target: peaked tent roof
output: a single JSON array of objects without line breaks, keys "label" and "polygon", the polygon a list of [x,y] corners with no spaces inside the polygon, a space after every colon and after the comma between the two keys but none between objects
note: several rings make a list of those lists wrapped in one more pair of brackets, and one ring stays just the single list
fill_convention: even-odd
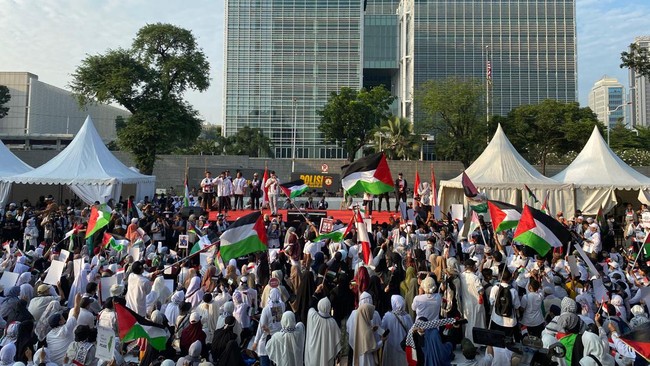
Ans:
[{"label": "peaked tent roof", "polygon": [[16,156],[0,141],[0,160],[3,164],[0,164],[0,177],[4,177],[11,176],[24,173],[34,169],[25,163]]},{"label": "peaked tent roof", "polygon": [[623,189],[630,189],[647,188],[650,184],[650,179],[634,169],[621,160],[607,145],[605,141],[595,126],[592,134],[582,150],[570,165],[552,178],[558,182],[571,183],[577,186],[591,188],[603,187]]},{"label": "peaked tent roof", "polygon": [[[480,186],[511,186],[527,184],[534,185],[557,186],[558,182],[544,176],[530,164],[519,154],[506,136],[500,124],[499,125],[490,143],[482,153],[465,171],[475,185]],[[461,187],[461,183],[462,173],[456,177],[446,182],[447,186],[456,186]]]},{"label": "peaked tent roof", "polygon": [[154,182],[156,177],[139,174],[130,169],[119,161],[108,149],[103,142],[93,124],[92,120],[89,115],[75,137],[67,147],[47,163],[33,170],[20,174],[0,179],[5,182],[28,184],[88,184],[105,185],[114,184],[119,182],[129,184],[149,182]]}]

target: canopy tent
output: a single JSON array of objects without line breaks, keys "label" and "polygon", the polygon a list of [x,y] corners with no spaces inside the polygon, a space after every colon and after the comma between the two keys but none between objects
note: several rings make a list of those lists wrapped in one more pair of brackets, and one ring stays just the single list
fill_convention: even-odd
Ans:
[{"label": "canopy tent", "polygon": [[143,175],[130,169],[119,161],[108,149],[103,142],[94,126],[89,115],[82,127],[68,146],[56,156],[44,165],[30,171],[0,178],[0,201],[4,204],[9,194],[11,184],[66,185],[85,202],[92,205],[95,201],[106,202],[112,198],[116,200],[120,197],[123,184],[136,184],[136,199],[141,200],[147,195],[152,197],[155,189],[155,176]]},{"label": "canopy tent", "polygon": [[[538,199],[537,209],[541,204],[548,193],[549,209],[552,213],[562,210],[573,212],[574,208],[573,199],[573,189],[571,184],[562,184],[541,174],[518,153],[506,136],[500,124],[492,139],[484,151],[465,171],[479,191],[484,192],[489,199],[503,201],[520,207],[524,204],[534,205],[525,190],[524,185],[528,186]],[[449,208],[451,204],[460,203],[466,203],[461,180],[462,174],[452,179],[440,182],[439,202],[443,208],[443,212]]]},{"label": "canopy tent", "polygon": [[570,165],[552,178],[557,181],[563,183],[572,183],[575,188],[576,207],[582,210],[584,214],[591,215],[596,214],[601,206],[606,213],[618,203],[616,191],[638,191],[638,200],[643,203],[650,203],[650,179],[623,162],[607,145],[597,128],[595,126],[592,134],[582,150]]},{"label": "canopy tent", "polygon": [[[27,172],[33,170],[33,168],[25,163],[17,157],[0,141],[0,161],[2,161],[2,164],[0,164],[0,178],[13,176]],[[7,190],[7,196],[10,192],[11,185],[7,185],[6,190]],[[1,206],[4,207],[6,198],[4,200],[0,200]],[[4,192],[2,183],[0,183],[0,190]]]}]

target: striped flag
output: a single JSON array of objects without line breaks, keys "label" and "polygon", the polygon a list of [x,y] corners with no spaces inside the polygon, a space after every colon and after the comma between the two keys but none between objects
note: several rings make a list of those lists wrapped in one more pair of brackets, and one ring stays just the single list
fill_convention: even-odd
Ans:
[{"label": "striped flag", "polygon": [[364,262],[367,265],[372,262],[373,258],[370,243],[369,237],[365,223],[360,213],[359,212],[355,212],[354,216],[357,233],[357,242],[361,245],[362,249],[362,254]]},{"label": "striped flag", "polygon": [[434,169],[432,163],[431,166],[431,201],[430,206],[434,207],[438,205],[437,200],[437,187]]},{"label": "striped flag", "polygon": [[515,206],[503,202],[488,200],[488,207],[493,227],[495,232],[498,232],[510,229],[516,227],[521,217],[521,209]]},{"label": "striped flag", "polygon": [[420,178],[419,173],[416,169],[414,184],[414,191],[413,189],[414,198],[420,196],[419,192],[420,186]]},{"label": "striped flag", "polygon": [[482,213],[487,212],[487,199],[484,194],[479,192],[476,187],[464,171],[463,170],[461,182],[463,189],[469,205],[471,209],[477,212]]},{"label": "striped flag", "polygon": [[551,248],[563,247],[567,242],[571,241],[571,233],[560,222],[540,211],[530,206],[526,205],[522,212],[520,220],[512,239],[534,249],[540,256],[545,256]]},{"label": "striped flag", "polygon": [[550,212],[548,203],[549,195],[549,191],[547,191],[545,195],[545,197],[541,207],[540,210],[550,216],[551,215]]},{"label": "striped flag", "polygon": [[185,174],[184,186],[184,190],[183,207],[189,207],[189,194],[188,181],[188,177],[187,170]]},{"label": "striped flag", "polygon": [[344,190],[351,195],[362,193],[369,193],[375,195],[393,191],[394,189],[392,176],[384,152],[365,157],[342,167],[342,175],[341,182]]},{"label": "striped flag", "polygon": [[529,187],[525,184],[524,185],[526,191],[527,191],[529,199],[531,199],[535,202],[533,203],[539,203],[539,202],[536,196]]},{"label": "striped flag", "polygon": [[220,236],[221,244],[220,249],[222,257],[225,263],[231,259],[240,257],[248,254],[267,250],[267,237],[263,219],[261,212],[257,211],[239,218]]},{"label": "striped flag", "polygon": [[268,169],[266,166],[265,168],[262,180],[262,186],[261,184],[263,194],[262,201],[263,205],[269,202],[268,195],[268,187],[266,187],[266,183],[269,177],[268,173]]},{"label": "striped flag", "polygon": [[302,179],[299,179],[294,181],[286,183],[280,185],[280,188],[285,195],[289,198],[293,198],[298,197],[309,190],[309,188]]},{"label": "striped flag", "polygon": [[486,76],[488,84],[491,85],[492,83],[492,69],[491,62],[488,58],[486,66]]},{"label": "striped flag", "polygon": [[147,339],[153,348],[157,350],[164,350],[169,334],[163,325],[155,323],[141,316],[130,309],[116,302],[114,305],[116,315],[119,338],[124,342],[126,342],[142,338]]}]

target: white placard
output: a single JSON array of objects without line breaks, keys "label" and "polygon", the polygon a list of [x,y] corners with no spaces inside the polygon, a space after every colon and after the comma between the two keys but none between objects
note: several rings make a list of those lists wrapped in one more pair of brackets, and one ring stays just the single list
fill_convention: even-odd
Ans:
[{"label": "white placard", "polygon": [[164,269],[163,274],[170,275],[174,274],[173,273],[173,266],[169,265],[171,266],[166,266]]},{"label": "white placard", "polygon": [[58,260],[53,260],[48,270],[46,277],[43,282],[50,285],[56,286],[60,280],[66,265],[66,263]]},{"label": "white placard", "polygon": [[364,222],[366,226],[366,229],[368,233],[372,233],[372,219],[370,218],[364,218]]},{"label": "white placard", "polygon": [[184,249],[188,248],[189,242],[189,236],[187,235],[179,235],[178,244],[178,248],[180,249]]},{"label": "white placard", "polygon": [[597,270],[587,255],[582,248],[580,244],[574,242],[574,246],[583,260],[587,266],[592,275],[598,276],[599,274]]},{"label": "white placard", "polygon": [[140,248],[136,247],[132,247],[128,249],[129,256],[130,254],[134,260],[135,261],[139,261],[141,256],[141,252]]},{"label": "white placard", "polygon": [[607,301],[609,300],[609,296],[607,295],[607,291],[605,287],[601,278],[597,278],[592,281],[593,288],[594,292],[594,300],[600,302]]},{"label": "white placard", "polygon": [[573,277],[577,277],[579,278],[581,274],[578,266],[576,257],[572,255],[567,256],[567,260],[571,273]]},{"label": "white placard", "polygon": [[[172,279],[166,279],[164,281],[165,287],[167,287],[172,295],[174,292],[174,280]],[[169,299],[164,299],[167,300]]]},{"label": "white placard", "polygon": [[428,241],[426,240],[420,240],[419,243],[420,249],[424,251],[426,251],[428,243]]},{"label": "white placard", "polygon": [[118,283],[118,277],[116,276],[113,276],[109,277],[104,277],[100,278],[100,299],[102,303],[106,301],[109,297],[111,297],[110,289],[113,285],[117,285]]},{"label": "white placard", "polygon": [[200,260],[200,264],[201,268],[207,269],[208,267],[208,260],[210,256],[208,253],[199,253]]},{"label": "white placard", "polygon": [[63,262],[67,262],[67,260],[70,256],[70,252],[68,250],[62,249],[58,257],[58,261],[59,260]]},{"label": "white placard", "polygon": [[114,358],[114,354],[116,339],[114,331],[111,329],[99,326],[97,328],[96,351],[95,355],[98,359],[106,361],[110,361]]},{"label": "white placard", "polygon": [[75,279],[78,276],[81,271],[83,267],[83,259],[81,258],[79,259],[74,259],[73,262],[73,267]]},{"label": "white placard", "polygon": [[463,223],[464,219],[464,208],[462,204],[452,204],[451,207],[452,220],[458,221],[459,225]]},{"label": "white placard", "polygon": [[[2,285],[3,286],[5,295],[6,295],[11,287],[14,287],[20,275],[20,274],[7,271],[4,271],[0,280],[0,285]],[[60,280],[60,276],[59,274],[59,278]]]}]

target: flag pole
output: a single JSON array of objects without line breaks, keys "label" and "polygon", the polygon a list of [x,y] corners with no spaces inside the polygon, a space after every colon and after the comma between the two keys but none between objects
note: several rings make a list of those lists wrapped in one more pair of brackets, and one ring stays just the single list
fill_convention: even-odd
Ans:
[{"label": "flag pole", "polygon": [[486,72],[486,130],[486,140],[488,145],[490,140],[489,136],[490,108],[489,109],[490,97],[490,93],[491,71],[491,67],[489,57],[489,45],[486,45],[485,48]]},{"label": "flag pole", "polygon": [[648,235],[650,235],[650,233],[646,233],[646,235],[644,238],[643,242],[641,243],[641,247],[639,251],[631,268],[633,269],[637,263],[639,258],[642,254],[642,252],[645,252],[645,243],[648,238]]}]

